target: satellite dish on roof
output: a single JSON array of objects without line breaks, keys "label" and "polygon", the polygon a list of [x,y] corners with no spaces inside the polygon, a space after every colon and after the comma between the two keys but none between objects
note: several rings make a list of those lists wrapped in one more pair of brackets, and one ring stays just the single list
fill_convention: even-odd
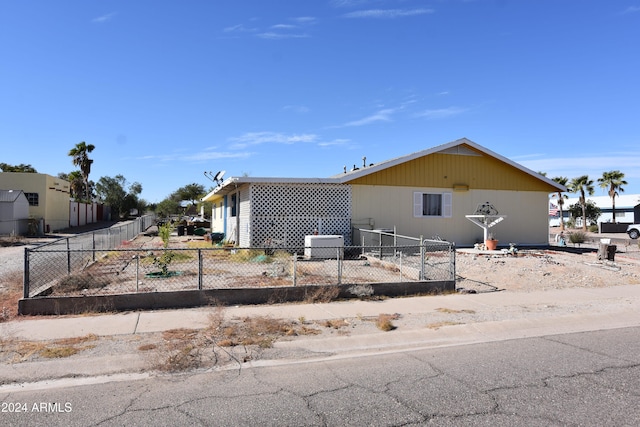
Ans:
[{"label": "satellite dish on roof", "polygon": [[218,181],[218,176],[220,175],[220,171],[218,171],[213,178],[214,181]]},{"label": "satellite dish on roof", "polygon": [[217,180],[222,181],[223,179],[223,177],[226,172],[227,171],[223,170],[218,173]]}]

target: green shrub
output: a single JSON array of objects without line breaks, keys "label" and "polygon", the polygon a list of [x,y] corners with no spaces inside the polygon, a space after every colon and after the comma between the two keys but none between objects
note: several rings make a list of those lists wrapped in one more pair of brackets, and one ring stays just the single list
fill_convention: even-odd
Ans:
[{"label": "green shrub", "polygon": [[587,234],[581,231],[575,231],[569,234],[569,241],[574,244],[580,244],[585,242],[587,238]]},{"label": "green shrub", "polygon": [[161,238],[162,239],[164,248],[168,248],[171,233],[173,230],[173,226],[174,225],[169,222],[167,222],[162,225],[158,227],[158,233]]}]

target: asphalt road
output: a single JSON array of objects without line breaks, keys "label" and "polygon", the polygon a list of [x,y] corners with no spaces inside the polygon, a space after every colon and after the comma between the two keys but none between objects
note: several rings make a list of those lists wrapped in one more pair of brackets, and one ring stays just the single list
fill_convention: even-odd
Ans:
[{"label": "asphalt road", "polygon": [[392,351],[371,356],[326,359],[322,361],[277,361],[265,366],[239,367],[224,370],[81,385],[86,379],[40,384],[37,390],[23,390],[0,394],[0,424],[4,426],[218,425],[223,426],[393,426],[406,425],[483,426],[610,426],[637,425],[640,418],[640,328],[619,329],[540,337],[415,351]]}]

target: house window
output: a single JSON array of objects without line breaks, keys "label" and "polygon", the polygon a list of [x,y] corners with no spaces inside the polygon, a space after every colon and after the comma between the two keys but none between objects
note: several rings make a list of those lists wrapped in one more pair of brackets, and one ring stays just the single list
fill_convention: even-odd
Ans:
[{"label": "house window", "polygon": [[233,194],[232,196],[231,194],[231,217],[235,217],[237,212],[237,194]]},{"label": "house window", "polygon": [[452,193],[447,192],[439,193],[430,193],[414,192],[413,201],[414,217],[452,217]]},{"label": "house window", "polygon": [[28,201],[30,206],[39,206],[39,194],[37,193],[24,193]]}]

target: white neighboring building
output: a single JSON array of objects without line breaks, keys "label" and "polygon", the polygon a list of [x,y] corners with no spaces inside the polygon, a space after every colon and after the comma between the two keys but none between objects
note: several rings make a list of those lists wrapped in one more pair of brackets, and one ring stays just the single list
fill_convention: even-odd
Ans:
[{"label": "white neighboring building", "polygon": [[0,235],[22,235],[27,234],[28,229],[29,211],[29,203],[23,191],[19,190],[0,190]]},{"label": "white neighboring building", "polygon": [[[615,214],[617,223],[635,223],[634,212],[634,207],[640,204],[640,194],[623,194],[615,197]],[[612,199],[607,195],[603,196],[587,196],[587,200],[593,201],[597,207],[601,208],[601,215],[598,219],[597,223],[606,222],[613,222],[612,214]],[[563,210],[566,217],[568,215],[567,211],[570,206],[579,202],[579,197],[570,197],[564,201]],[[552,204],[557,204],[557,199],[551,199]]]}]

